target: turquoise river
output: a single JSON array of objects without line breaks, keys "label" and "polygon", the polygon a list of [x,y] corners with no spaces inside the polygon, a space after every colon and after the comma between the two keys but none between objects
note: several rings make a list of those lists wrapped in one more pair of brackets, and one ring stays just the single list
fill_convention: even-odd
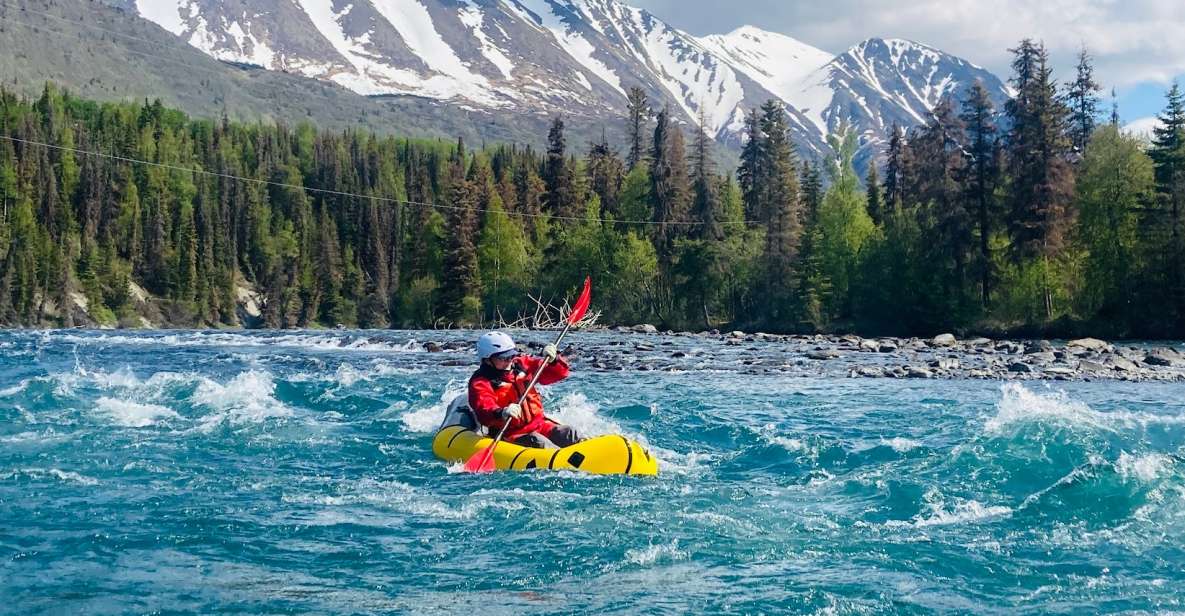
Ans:
[{"label": "turquoise river", "polygon": [[[750,373],[732,368],[780,351],[773,343],[740,348],[698,338],[574,332],[568,339],[579,352],[627,341],[664,357],[698,358],[660,370],[598,370],[587,354],[573,358],[573,377],[545,392],[552,413],[589,434],[620,433],[642,441],[662,462],[658,478],[597,477],[544,471],[473,476],[434,458],[429,447],[447,400],[461,391],[473,366],[471,350],[459,348],[475,332],[0,332],[0,614],[596,614],[1185,613],[1185,434],[1185,383],[855,379],[833,374]],[[526,342],[543,343],[549,334],[518,332]],[[422,350],[429,340],[450,349],[436,354]]]}]

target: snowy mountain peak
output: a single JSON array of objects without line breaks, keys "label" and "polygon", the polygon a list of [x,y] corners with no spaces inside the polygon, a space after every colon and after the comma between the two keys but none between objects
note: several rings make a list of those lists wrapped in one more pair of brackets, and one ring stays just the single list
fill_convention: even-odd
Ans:
[{"label": "snowy mountain peak", "polygon": [[837,56],[785,35],[746,25],[727,34],[693,37],[648,12],[613,0],[112,0],[132,4],[139,13],[215,58],[331,81],[364,95],[411,95],[449,101],[464,107],[543,118],[560,113],[599,122],[620,121],[630,87],[642,87],[655,107],[671,106],[685,123],[694,123],[702,112],[710,130],[725,142],[738,143],[745,113],[772,98],[785,102],[795,140],[804,154],[825,152],[825,136],[844,120],[855,126],[869,145],[876,145],[894,121],[908,126],[922,121],[942,96],[959,91],[979,78],[996,94],[1008,95],[999,80],[976,66],[925,45],[901,39],[868,39]]}]

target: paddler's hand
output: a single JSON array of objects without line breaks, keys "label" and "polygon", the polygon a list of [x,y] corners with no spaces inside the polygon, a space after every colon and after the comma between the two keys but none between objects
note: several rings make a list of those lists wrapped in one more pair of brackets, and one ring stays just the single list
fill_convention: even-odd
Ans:
[{"label": "paddler's hand", "polygon": [[549,364],[556,362],[558,355],[558,350],[555,344],[549,344],[543,348],[543,355],[546,360]]},{"label": "paddler's hand", "polygon": [[522,407],[516,403],[512,403],[502,410],[500,414],[503,419],[506,420],[514,419],[516,420],[521,418],[523,413]]}]

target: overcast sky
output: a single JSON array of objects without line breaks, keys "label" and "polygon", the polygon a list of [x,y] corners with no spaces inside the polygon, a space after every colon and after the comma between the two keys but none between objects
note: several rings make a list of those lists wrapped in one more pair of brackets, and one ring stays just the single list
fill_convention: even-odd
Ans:
[{"label": "overcast sky", "polygon": [[1185,76],[1185,0],[899,0],[895,2],[864,0],[829,0],[825,2],[787,0],[625,0],[632,5],[645,8],[672,25],[697,35],[726,32],[745,24],[783,33],[835,54],[869,37],[910,39],[933,46],[988,68],[1005,80],[1009,75],[1009,49],[1025,36],[1043,40],[1051,52],[1059,77],[1065,81],[1073,72],[1074,56],[1084,43],[1095,59],[1098,80],[1108,89],[1117,87],[1121,112],[1126,122],[1157,113],[1163,105],[1163,92],[1172,79]]}]

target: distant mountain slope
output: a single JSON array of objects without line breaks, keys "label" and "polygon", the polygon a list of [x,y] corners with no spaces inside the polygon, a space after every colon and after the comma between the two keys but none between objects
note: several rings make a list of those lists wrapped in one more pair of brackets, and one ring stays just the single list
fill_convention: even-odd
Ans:
[{"label": "distant mountain slope", "polygon": [[898,39],[868,39],[836,57],[784,35],[746,26],[727,34],[696,38],[669,25],[650,13],[613,0],[111,0],[127,11],[121,12],[94,0],[0,0],[5,55],[0,60],[6,81],[32,89],[51,78],[85,95],[109,98],[160,98],[195,115],[269,119],[291,122],[309,118],[329,128],[355,127],[411,135],[462,136],[474,143],[489,140],[541,143],[551,117],[567,116],[574,147],[605,129],[619,136],[629,87],[643,87],[656,107],[670,106],[684,123],[693,124],[702,112],[717,139],[735,149],[741,144],[744,114],[773,98],[784,102],[793,138],[803,157],[826,154],[826,134],[845,122],[857,129],[863,145],[858,161],[864,162],[880,150],[894,122],[907,127],[920,123],[943,95],[960,95],[974,80],[982,80],[1000,105],[1008,95],[1006,87],[988,71],[931,47]]},{"label": "distant mountain slope", "polygon": [[[0,78],[7,87],[34,96],[50,80],[81,96],[103,100],[141,100],[158,98],[195,116],[215,118],[225,113],[232,119],[291,123],[309,120],[326,129],[356,129],[419,137],[463,137],[475,146],[483,141],[542,143],[548,118],[498,114],[477,108],[463,109],[440,100],[410,96],[366,97],[335,84],[278,71],[231,65],[215,60],[138,15],[95,0],[0,0]],[[600,136],[601,125],[574,126],[574,135]]]},{"label": "distant mountain slope", "polygon": [[942,96],[960,93],[976,80],[982,80],[1000,104],[1008,93],[998,78],[968,62],[924,45],[896,39],[867,39],[837,57],[787,36],[747,26],[726,34],[698,38],[676,29],[648,12],[614,0],[166,0],[120,0],[211,56],[331,81],[361,93],[414,95],[453,103],[464,108],[498,113],[498,117],[563,114],[603,122],[622,116],[627,88],[641,86],[658,106],[671,105],[688,124],[703,114],[719,141],[739,146],[744,114],[773,97],[786,103],[793,137],[803,155],[817,155],[826,152],[826,134],[847,121],[861,134],[864,159],[884,142],[892,124],[919,124]]}]

